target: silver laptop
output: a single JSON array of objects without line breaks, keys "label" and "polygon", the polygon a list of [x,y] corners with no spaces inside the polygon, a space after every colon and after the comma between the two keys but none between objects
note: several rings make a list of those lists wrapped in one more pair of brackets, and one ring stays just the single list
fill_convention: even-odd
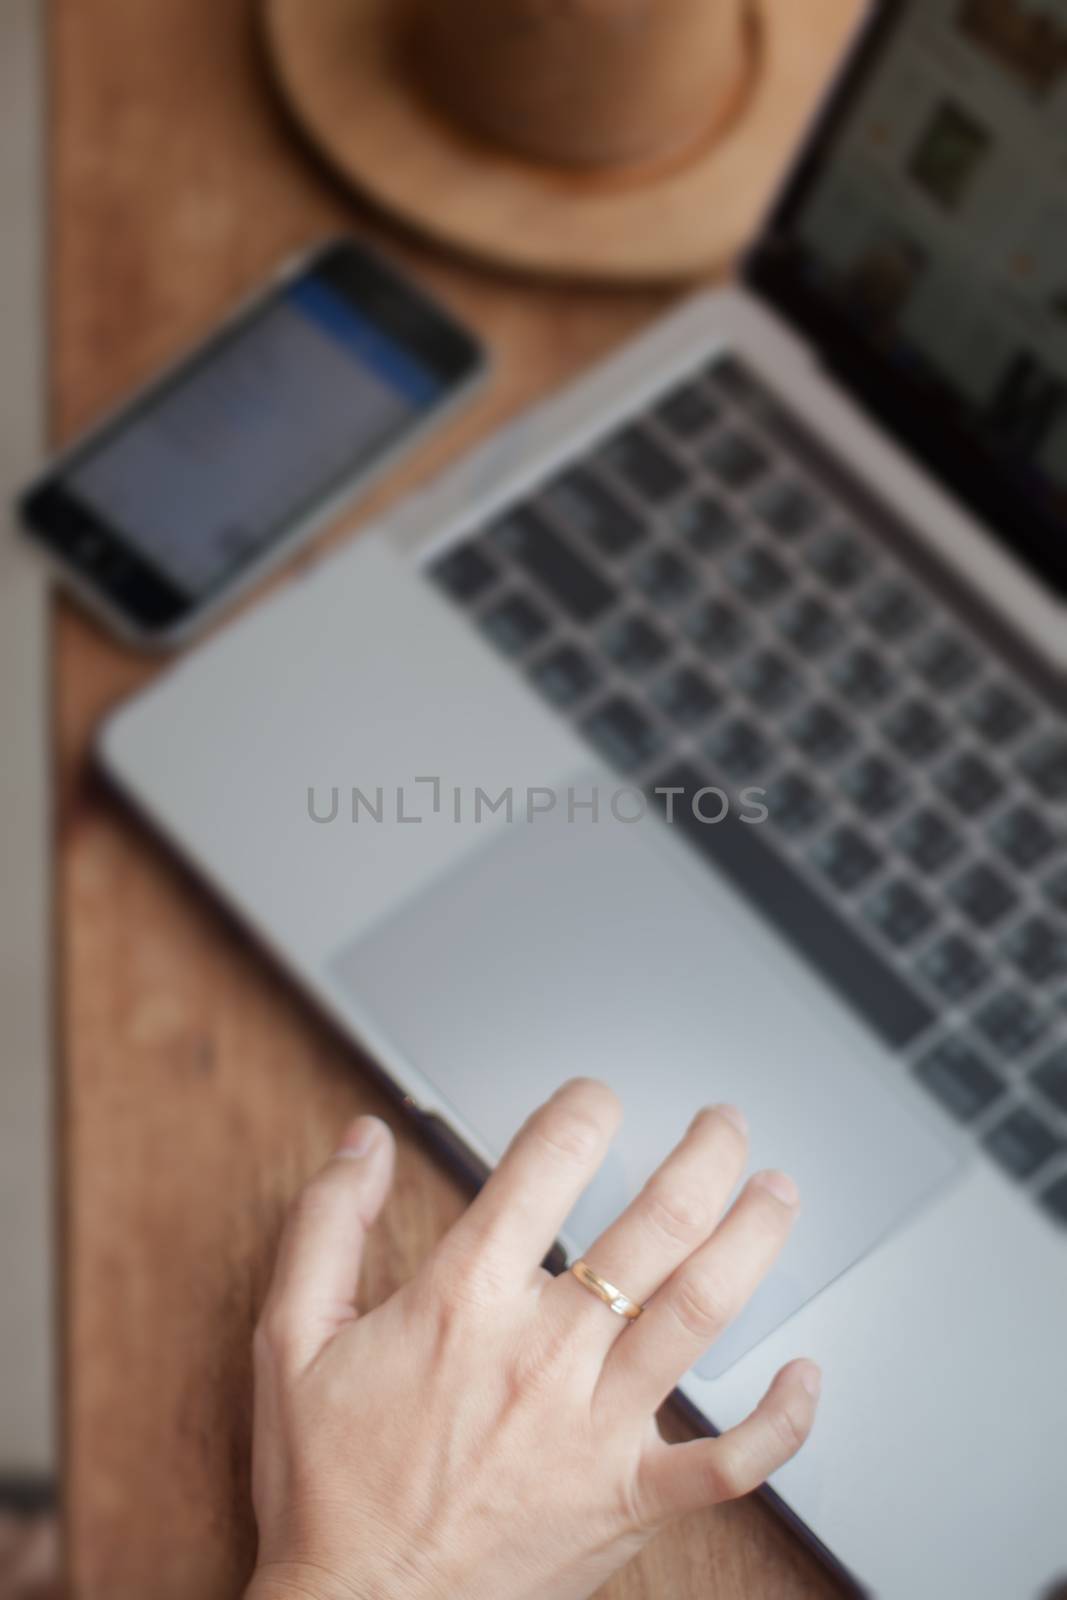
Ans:
[{"label": "silver laptop", "polygon": [[579,1251],[625,1203],[702,1103],[737,1100],[754,1126],[753,1162],[790,1169],[804,1190],[804,1216],[778,1272],[681,1387],[692,1415],[719,1429],[740,1418],[784,1359],[803,1352],[824,1363],[827,1388],[815,1439],[772,1483],[780,1505],[859,1584],[891,1600],[1037,1600],[1067,1573],[1067,514],[1067,4],[925,0],[890,8],[865,35],[735,287],[693,299],[575,385],[499,436],[423,495],[191,656],[108,722],[98,748],[114,780],[395,1085],[406,1107],[473,1165],[492,1163],[527,1110],[574,1072],[605,1076],[625,1101],[627,1124],[603,1172],[568,1222],[563,1248]]}]

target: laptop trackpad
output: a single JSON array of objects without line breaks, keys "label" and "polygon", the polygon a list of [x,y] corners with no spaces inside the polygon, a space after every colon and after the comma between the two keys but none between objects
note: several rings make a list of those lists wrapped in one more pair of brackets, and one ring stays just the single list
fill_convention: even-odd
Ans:
[{"label": "laptop trackpad", "polygon": [[511,827],[380,927],[338,954],[332,970],[491,1152],[498,1155],[526,1113],[570,1075],[589,1074],[609,1080],[625,1103],[625,1126],[604,1168],[569,1220],[566,1241],[580,1251],[620,1211],[702,1105],[727,1099],[744,1107],[752,1127],[752,1165],[789,1169],[802,1190],[802,1216],[779,1267],[744,1315],[696,1369],[702,1377],[716,1377],[902,1222],[952,1173],[958,1161],[918,1105],[891,1082],[896,1066],[722,882],[668,838],[661,824],[570,823],[562,818]]}]

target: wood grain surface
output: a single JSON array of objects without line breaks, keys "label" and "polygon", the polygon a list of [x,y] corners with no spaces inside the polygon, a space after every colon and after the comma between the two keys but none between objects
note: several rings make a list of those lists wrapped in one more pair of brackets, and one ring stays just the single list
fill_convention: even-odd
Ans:
[{"label": "wood grain surface", "polygon": [[[62,1074],[67,1562],[74,1600],[227,1600],[239,1594],[255,1552],[248,1494],[249,1337],[283,1211],[298,1184],[327,1156],[345,1120],[359,1110],[386,1111],[360,1062],[93,777],[91,732],[103,712],[158,669],[109,643],[64,605],[55,626],[55,722],[58,771]],[[202,331],[283,253],[335,228],[368,227],[492,340],[498,363],[492,388],[472,411],[435,440],[360,513],[432,471],[488,427],[633,331],[661,306],[655,297],[535,287],[450,262],[355,211],[293,141],[266,82],[250,4],[234,0],[53,0],[51,11],[53,237],[52,429],[58,443]],[[604,1592],[616,1600],[713,1595],[725,1600],[815,1600],[839,1591],[765,1507],[753,1502],[694,1520],[661,1540]],[[364,1295],[371,1304],[403,1280],[464,1205],[463,1195],[401,1127],[398,1187],[370,1250]]]}]

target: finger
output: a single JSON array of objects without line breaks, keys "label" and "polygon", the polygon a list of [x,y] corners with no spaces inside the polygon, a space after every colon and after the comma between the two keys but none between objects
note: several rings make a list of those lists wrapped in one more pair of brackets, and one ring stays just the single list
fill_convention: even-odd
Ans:
[{"label": "finger", "polygon": [[711,1239],[678,1268],[648,1304],[641,1318],[630,1326],[627,1337],[613,1345],[599,1385],[608,1403],[654,1411],[689,1369],[742,1310],[778,1256],[789,1235],[797,1213],[798,1195],[795,1184],[785,1174],[769,1172],[751,1178]]},{"label": "finger", "polygon": [[[622,1289],[629,1298],[643,1304],[714,1231],[742,1174],[747,1152],[747,1130],[742,1114],[732,1106],[709,1108],[697,1114],[684,1138],[661,1165],[628,1208],[586,1252],[585,1259],[598,1275]],[[557,1280],[548,1297],[565,1316],[584,1322],[588,1339],[606,1351],[628,1324],[621,1318],[608,1313],[603,1304],[568,1273]]]},{"label": "finger", "polygon": [[301,1364],[313,1358],[339,1326],[353,1317],[366,1234],[377,1219],[392,1182],[395,1148],[390,1130],[377,1118],[363,1117],[352,1123],[334,1157],[303,1189],[292,1206],[281,1239],[274,1273],[260,1325]]},{"label": "finger", "polygon": [[565,1219],[599,1168],[622,1117],[618,1100],[606,1085],[587,1078],[569,1081],[529,1118],[474,1201],[444,1241],[443,1253],[494,1258],[501,1271],[513,1271],[525,1277],[533,1273],[550,1250]]},{"label": "finger", "polygon": [[800,1359],[780,1370],[759,1405],[744,1421],[715,1439],[670,1446],[654,1446],[642,1463],[639,1499],[644,1517],[653,1525],[746,1495],[759,1487],[799,1451],[813,1429],[821,1386],[821,1370],[812,1362]]}]

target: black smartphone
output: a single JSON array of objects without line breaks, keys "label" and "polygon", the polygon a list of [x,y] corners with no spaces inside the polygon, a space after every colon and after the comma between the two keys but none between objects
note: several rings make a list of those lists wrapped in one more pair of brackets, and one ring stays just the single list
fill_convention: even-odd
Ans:
[{"label": "black smartphone", "polygon": [[472,334],[378,254],[351,240],[334,240],[281,269],[266,288],[231,316],[216,334],[53,461],[19,498],[22,524],[85,602],[125,638],[142,646],[183,642],[207,617],[306,538],[345,500],[474,387],[486,368],[483,349]]}]

